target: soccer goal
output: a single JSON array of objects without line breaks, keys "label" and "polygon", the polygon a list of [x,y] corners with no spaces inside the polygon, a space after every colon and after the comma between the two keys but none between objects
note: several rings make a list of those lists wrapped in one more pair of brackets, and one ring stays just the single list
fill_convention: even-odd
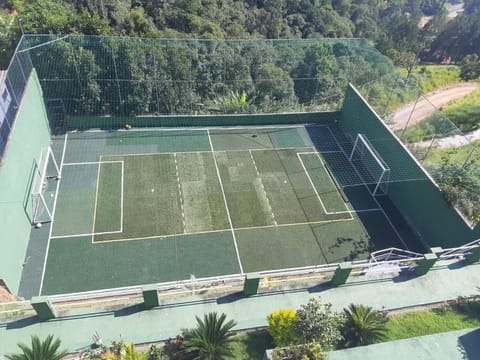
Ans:
[{"label": "soccer goal", "polygon": [[34,168],[34,170],[31,194],[32,216],[32,226],[40,227],[42,223],[51,222],[52,220],[52,216],[54,197],[56,186],[56,181],[60,179],[60,170],[54,154],[51,148],[47,146],[47,148],[42,149],[39,159]]},{"label": "soccer goal", "polygon": [[364,134],[358,134],[355,140],[349,159],[351,163],[355,166],[363,180],[369,187],[373,195],[383,195],[387,194],[390,175],[390,169],[375,149]]}]

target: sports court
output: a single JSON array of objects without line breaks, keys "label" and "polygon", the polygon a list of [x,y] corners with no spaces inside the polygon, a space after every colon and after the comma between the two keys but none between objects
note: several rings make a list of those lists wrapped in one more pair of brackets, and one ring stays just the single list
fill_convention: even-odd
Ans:
[{"label": "sports court", "polygon": [[363,167],[372,167],[362,175],[362,168],[340,142],[341,131],[333,125],[286,125],[282,126],[134,129],[130,130],[70,132],[54,138],[52,146],[61,173],[57,192],[53,196],[53,221],[41,289],[41,294],[54,294],[242,273],[307,266],[368,258],[370,251],[390,247],[406,248],[399,233],[373,194],[380,183],[374,184],[366,178],[366,173],[375,177],[374,166],[363,160]]}]

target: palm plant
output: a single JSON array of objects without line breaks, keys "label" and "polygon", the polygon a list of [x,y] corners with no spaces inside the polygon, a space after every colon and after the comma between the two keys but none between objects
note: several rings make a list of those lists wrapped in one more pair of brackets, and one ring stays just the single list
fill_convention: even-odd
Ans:
[{"label": "palm plant", "polygon": [[58,351],[62,341],[58,338],[54,340],[53,335],[48,335],[46,339],[42,341],[36,336],[32,336],[31,341],[31,346],[21,343],[17,344],[23,353],[6,355],[6,359],[11,360],[60,360],[69,353],[65,350]]},{"label": "palm plant", "polygon": [[362,305],[350,304],[348,308],[344,308],[345,320],[342,330],[342,334],[345,340],[345,347],[351,347],[372,344],[380,341],[385,338],[387,317],[385,313],[374,311],[371,307]]},{"label": "palm plant", "polygon": [[220,360],[231,354],[232,351],[230,345],[234,339],[229,338],[233,335],[229,332],[236,324],[236,322],[232,320],[225,322],[226,316],[223,312],[220,316],[215,312],[211,313],[205,314],[203,320],[196,316],[197,323],[197,327],[191,331],[189,338],[184,342],[188,351],[195,354],[195,359],[212,360]]}]

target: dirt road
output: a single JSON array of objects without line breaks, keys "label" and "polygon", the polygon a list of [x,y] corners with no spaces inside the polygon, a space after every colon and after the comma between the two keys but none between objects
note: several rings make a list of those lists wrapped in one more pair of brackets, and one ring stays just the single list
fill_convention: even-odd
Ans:
[{"label": "dirt road", "polygon": [[[454,100],[460,98],[480,87],[480,83],[461,83],[453,86],[437,90],[427,94],[419,100],[415,107],[415,102],[407,104],[398,109],[388,120],[390,128],[394,130],[399,130],[404,128],[408,121],[408,126],[412,126],[428,116],[436,110],[434,109],[442,107]],[[414,110],[409,122],[410,114],[414,108]]]}]

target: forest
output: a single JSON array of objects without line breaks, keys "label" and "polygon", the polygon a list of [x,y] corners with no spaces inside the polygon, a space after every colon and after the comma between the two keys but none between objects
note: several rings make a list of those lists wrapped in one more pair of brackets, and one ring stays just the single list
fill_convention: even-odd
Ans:
[{"label": "forest", "polygon": [[[464,0],[464,13],[452,19],[447,11],[447,0],[224,0],[24,0],[0,0],[0,68],[6,68],[22,31],[31,34],[71,34],[131,36],[151,38],[240,39],[255,39],[344,38],[357,37],[369,39],[382,53],[388,55],[397,65],[409,67],[418,54],[422,60],[434,62],[461,60],[466,55],[480,53],[480,0]],[[453,4],[459,0],[449,0]]]}]

